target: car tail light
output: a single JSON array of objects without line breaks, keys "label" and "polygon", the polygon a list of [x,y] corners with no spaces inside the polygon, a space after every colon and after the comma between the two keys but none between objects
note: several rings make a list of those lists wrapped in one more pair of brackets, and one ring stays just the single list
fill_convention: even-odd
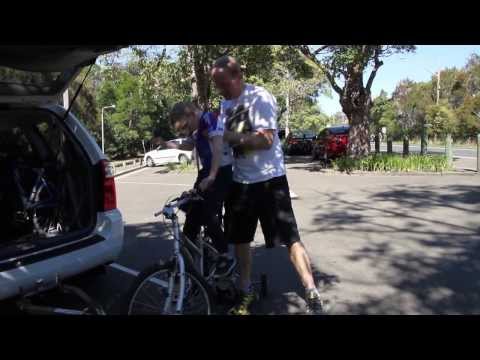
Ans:
[{"label": "car tail light", "polygon": [[112,210],[117,208],[116,195],[116,190],[114,176],[114,170],[113,166],[109,161],[105,160],[101,160],[100,163],[101,176],[102,186],[102,200],[100,208],[101,211],[107,211]]}]

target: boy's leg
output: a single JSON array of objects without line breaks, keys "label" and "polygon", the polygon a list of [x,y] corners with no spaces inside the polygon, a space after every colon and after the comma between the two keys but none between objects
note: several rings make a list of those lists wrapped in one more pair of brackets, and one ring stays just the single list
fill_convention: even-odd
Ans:
[{"label": "boy's leg", "polygon": [[[195,241],[198,234],[200,230],[202,223],[202,206],[200,203],[196,202],[192,204],[192,208],[186,213],[186,217],[183,229],[183,233],[192,241]],[[208,175],[203,171],[199,171],[195,182],[193,188],[198,189],[199,183]]]},{"label": "boy's leg", "polygon": [[236,315],[245,315],[249,314],[249,308],[255,297],[251,287],[251,281],[252,261],[250,249],[250,243],[253,241],[258,220],[258,216],[255,210],[256,197],[252,189],[251,185],[246,185],[233,183],[230,194],[227,213],[229,214],[227,239],[230,243],[234,244],[236,257],[239,264],[239,269],[240,281],[239,285],[240,289],[240,298],[238,303],[235,307],[231,309],[230,313]]},{"label": "boy's leg", "polygon": [[202,214],[201,207],[197,203],[192,205],[192,208],[186,215],[185,221],[183,229],[183,233],[186,237],[192,241],[195,241],[198,234],[199,234],[201,226],[201,218]]},{"label": "boy's leg", "polygon": [[235,253],[239,266],[239,286],[241,290],[247,292],[251,285],[251,273],[252,263],[250,247],[250,243],[243,244],[235,244]]},{"label": "boy's leg", "polygon": [[205,222],[207,226],[207,233],[213,239],[214,246],[219,253],[227,255],[228,253],[228,243],[225,235],[226,231],[225,232],[221,225],[222,217],[221,215],[223,204],[230,188],[231,178],[231,166],[225,166],[220,168],[216,179],[210,188],[204,194],[204,210]]}]

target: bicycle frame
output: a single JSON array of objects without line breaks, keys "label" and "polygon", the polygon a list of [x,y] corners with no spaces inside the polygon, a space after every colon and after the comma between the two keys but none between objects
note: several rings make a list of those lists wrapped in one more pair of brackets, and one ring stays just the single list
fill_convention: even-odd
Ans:
[{"label": "bicycle frame", "polygon": [[171,220],[173,224],[174,240],[174,250],[173,257],[174,263],[173,274],[169,277],[168,294],[164,307],[164,313],[169,313],[173,295],[176,277],[179,276],[179,292],[175,312],[178,314],[182,313],[185,287],[185,262],[180,250],[180,230],[177,216],[170,207],[166,207],[163,211],[164,215],[168,216]]},{"label": "bicycle frame", "polygon": [[181,203],[187,200],[180,200],[177,202],[166,205],[161,212],[153,215],[157,216],[161,213],[172,222],[173,229],[174,245],[172,260],[173,260],[173,273],[169,276],[168,291],[168,295],[164,307],[164,313],[169,313],[173,298],[175,283],[175,279],[179,276],[179,288],[175,311],[178,315],[182,312],[185,293],[185,284],[186,280],[185,273],[186,268],[185,259],[182,253],[182,247],[193,252],[192,256],[193,263],[191,264],[208,282],[214,274],[208,274],[207,278],[204,275],[204,266],[205,246],[216,255],[218,253],[215,249],[203,240],[202,232],[198,237],[198,246],[186,237],[183,242],[180,235],[180,227],[178,217],[174,210],[179,207]]}]

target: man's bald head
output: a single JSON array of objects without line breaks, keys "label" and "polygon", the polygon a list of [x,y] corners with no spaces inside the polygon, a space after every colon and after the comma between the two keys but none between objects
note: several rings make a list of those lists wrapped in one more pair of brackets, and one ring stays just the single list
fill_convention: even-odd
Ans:
[{"label": "man's bald head", "polygon": [[221,94],[223,96],[227,99],[237,98],[241,93],[244,87],[242,70],[236,59],[230,56],[222,56],[221,58],[217,59],[213,65],[211,73],[215,86]]},{"label": "man's bald head", "polygon": [[242,77],[242,72],[241,67],[235,58],[231,56],[225,55],[216,60],[212,68],[212,71],[218,70],[229,71],[232,76],[238,76]]}]

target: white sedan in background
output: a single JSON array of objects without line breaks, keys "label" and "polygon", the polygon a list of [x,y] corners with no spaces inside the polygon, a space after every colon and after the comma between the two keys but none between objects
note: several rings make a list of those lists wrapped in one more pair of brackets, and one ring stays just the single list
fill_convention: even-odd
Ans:
[{"label": "white sedan in background", "polygon": [[[148,167],[152,167],[158,165],[162,165],[172,163],[178,163],[182,164],[192,162],[192,151],[187,151],[175,149],[171,149],[164,147],[160,145],[156,149],[149,152],[144,155],[144,162]],[[179,145],[183,143],[187,139],[176,139],[168,141],[175,143]]]}]

